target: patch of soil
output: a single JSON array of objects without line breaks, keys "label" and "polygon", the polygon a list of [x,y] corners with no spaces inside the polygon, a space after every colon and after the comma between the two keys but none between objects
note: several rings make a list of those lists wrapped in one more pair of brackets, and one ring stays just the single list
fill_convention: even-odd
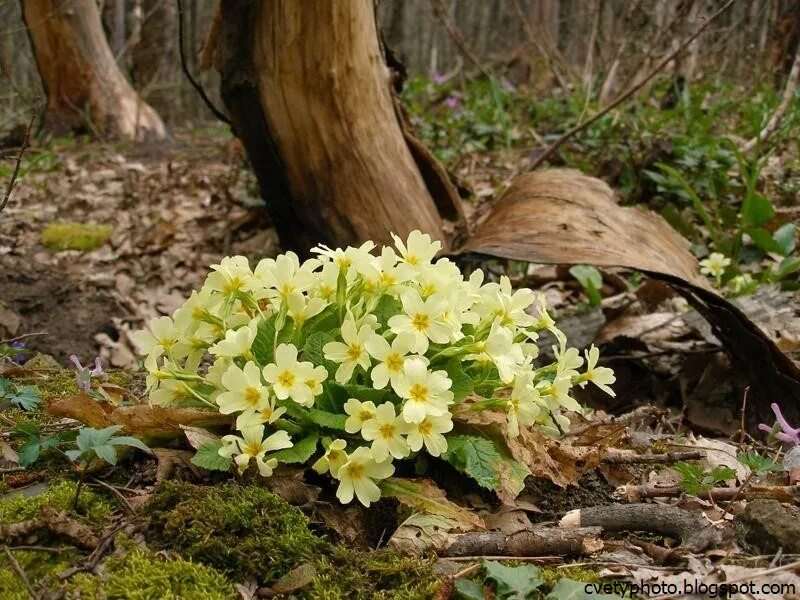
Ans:
[{"label": "patch of soil", "polygon": [[77,354],[84,362],[97,355],[97,344],[94,339],[95,334],[103,332],[112,334],[116,331],[111,318],[124,315],[124,308],[105,290],[99,289],[87,282],[75,279],[63,271],[59,271],[34,263],[28,264],[23,272],[19,270],[19,263],[6,256],[0,258],[0,300],[19,316],[21,324],[18,330],[23,333],[43,332],[47,334],[25,338],[26,347],[52,355],[62,364],[66,364],[70,354]]},{"label": "patch of soil", "polygon": [[530,519],[537,522],[554,520],[570,510],[614,503],[613,488],[595,473],[589,473],[578,481],[577,485],[569,488],[562,488],[548,480],[530,477],[526,481],[525,489],[518,499],[535,504],[542,512],[529,514]]}]

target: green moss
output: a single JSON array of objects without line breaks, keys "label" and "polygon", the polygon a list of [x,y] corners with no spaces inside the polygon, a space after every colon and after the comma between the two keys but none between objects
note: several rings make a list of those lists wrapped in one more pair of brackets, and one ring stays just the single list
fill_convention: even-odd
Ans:
[{"label": "green moss", "polygon": [[546,567],[541,567],[541,576],[544,581],[547,588],[552,588],[560,579],[565,578],[588,583],[597,582],[601,580],[597,572],[581,567],[550,568]]},{"label": "green moss", "polygon": [[112,227],[107,225],[85,224],[70,222],[59,222],[47,225],[41,234],[41,243],[50,250],[72,250],[89,251],[97,249],[108,240],[112,232]]},{"label": "green moss", "polygon": [[294,594],[298,597],[326,600],[343,599],[389,599],[413,600],[433,597],[441,582],[433,575],[432,563],[399,555],[391,551],[361,552],[335,545],[313,534],[308,527],[308,521],[302,513],[265,489],[255,486],[243,486],[233,483],[211,487],[169,482],[162,486],[149,506],[155,536],[163,548],[171,549],[190,559],[210,565],[239,581],[254,577],[263,585],[269,585],[300,564],[311,563],[317,572],[313,582]]},{"label": "green moss", "polygon": [[[75,553],[65,552],[58,553],[38,551],[14,550],[12,555],[22,568],[30,582],[42,589],[50,589],[58,585],[57,574],[70,567],[69,558],[76,559]],[[0,553],[0,597],[4,600],[29,600],[30,598],[23,583],[13,570],[5,553]]]},{"label": "green moss", "polygon": [[178,600],[196,598],[207,600],[233,600],[238,597],[232,584],[222,573],[210,567],[177,558],[165,559],[145,549],[132,548],[123,556],[110,558],[103,563],[102,575],[78,574],[73,578],[65,597],[86,600]]},{"label": "green moss", "polygon": [[[46,505],[64,511],[73,512],[73,505],[77,483],[70,481],[52,482],[47,490],[36,496],[29,497],[20,494],[0,501],[0,524],[13,523],[33,518],[39,515],[41,507]],[[99,526],[104,522],[114,508],[112,502],[89,488],[83,487],[80,494],[77,516],[84,518],[93,525]]]}]

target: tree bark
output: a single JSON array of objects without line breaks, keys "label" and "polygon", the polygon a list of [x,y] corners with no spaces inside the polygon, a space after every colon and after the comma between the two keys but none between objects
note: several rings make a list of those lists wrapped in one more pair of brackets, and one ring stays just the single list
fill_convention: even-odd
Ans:
[{"label": "tree bark", "polygon": [[377,30],[373,3],[366,0],[319,2],[226,0],[219,5],[223,12],[216,63],[222,77],[222,95],[237,134],[241,138],[261,185],[263,195],[284,246],[304,252],[317,243],[354,244],[370,239],[380,242],[390,241],[390,231],[403,237],[416,228],[448,244],[443,217],[459,222],[463,219],[457,195],[444,170],[408,132],[403,114],[394,97],[392,73],[386,65]]},{"label": "tree bark", "polygon": [[166,138],[166,130],[158,114],[136,94],[118,67],[103,33],[99,12],[94,0],[21,0],[24,18],[47,99],[44,128],[58,134],[87,131],[100,137],[146,141],[160,140]]},{"label": "tree bark", "polygon": [[172,66],[177,64],[177,10],[173,0],[143,0],[141,4],[142,18],[141,31],[138,43],[132,49],[131,55],[132,63],[132,77],[139,94],[155,107],[167,119],[176,115],[167,113],[174,104],[175,89],[170,89],[170,80],[168,76],[172,74]]}]

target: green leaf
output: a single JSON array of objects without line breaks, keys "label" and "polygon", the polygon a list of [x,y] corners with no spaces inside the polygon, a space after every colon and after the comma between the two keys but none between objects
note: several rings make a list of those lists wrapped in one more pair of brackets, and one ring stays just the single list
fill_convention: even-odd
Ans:
[{"label": "green leaf", "polygon": [[201,468],[212,471],[229,471],[232,464],[231,458],[220,456],[218,452],[222,445],[222,440],[215,440],[203,444],[192,458],[191,463]]},{"label": "green leaf", "polygon": [[13,386],[10,380],[6,378],[0,377],[0,399],[6,398],[12,394]]},{"label": "green leaf", "polygon": [[769,199],[762,195],[757,193],[752,193],[747,196],[743,204],[741,215],[743,228],[759,227],[765,224],[774,216],[775,212],[772,204]]},{"label": "green leaf", "polygon": [[76,439],[78,449],[84,452],[91,450],[95,447],[107,444],[108,440],[118,431],[122,428],[119,424],[101,429],[97,429],[89,427],[85,427],[81,428]]},{"label": "green leaf", "polygon": [[455,586],[456,600],[484,600],[485,598],[484,590],[482,585],[472,580],[466,579],[456,579]]},{"label": "green leaf", "polygon": [[111,465],[115,465],[117,461],[117,453],[115,447],[109,444],[105,444],[92,447],[92,451],[100,458]]},{"label": "green leaf", "polygon": [[270,455],[270,457],[278,460],[279,462],[292,464],[305,463],[315,452],[317,448],[319,436],[317,432],[313,432],[308,435],[297,442],[292,447],[281,450]]},{"label": "green leaf", "polygon": [[260,365],[264,366],[272,362],[274,355],[276,334],[275,323],[275,315],[264,319],[259,322],[256,335],[251,346],[251,350],[256,360]]},{"label": "green leaf", "polygon": [[474,384],[472,380],[464,371],[460,359],[452,359],[446,364],[445,368],[452,383],[451,391],[453,392],[455,402],[461,401],[473,392]]},{"label": "green leaf", "polygon": [[750,237],[755,245],[765,252],[782,254],[782,248],[773,238],[771,234],[766,229],[760,228],[751,228],[744,231],[750,236]]},{"label": "green leaf", "polygon": [[345,423],[348,415],[332,413],[312,408],[308,412],[308,418],[314,423],[323,427],[340,431],[345,431]]},{"label": "green leaf", "polygon": [[[345,401],[350,398],[355,398],[363,402],[368,401],[372,401],[376,406],[382,403],[388,393],[387,389],[378,390],[368,386],[353,384],[348,384],[342,385],[335,383],[331,383],[331,388],[339,387],[346,397]],[[337,392],[337,397],[340,395]]]},{"label": "green leaf", "polygon": [[780,253],[784,256],[787,256],[795,250],[796,244],[796,227],[794,223],[786,223],[775,231],[772,236],[776,243],[781,249]]},{"label": "green leaf", "polygon": [[441,457],[458,470],[470,476],[482,487],[492,490],[505,497],[515,497],[524,488],[524,479],[530,473],[524,466],[514,460],[492,440],[476,435],[458,435],[447,436],[448,450]]},{"label": "green leaf", "polygon": [[590,583],[578,581],[566,578],[561,578],[553,587],[550,593],[546,596],[546,600],[622,600],[621,596],[614,594],[599,593],[607,587],[614,587],[614,583],[603,582],[595,583]]},{"label": "green leaf", "polygon": [[793,256],[784,258],[778,266],[773,278],[774,280],[779,281],[800,270],[800,257]]},{"label": "green leaf", "polygon": [[496,587],[496,598],[504,600],[526,600],[544,583],[540,569],[534,565],[526,564],[518,566],[509,567],[495,561],[484,561],[483,565],[485,570],[485,580],[493,582]]},{"label": "green leaf", "polygon": [[308,336],[302,350],[303,359],[311,362],[315,365],[321,365],[325,367],[330,377],[332,377],[336,371],[337,365],[325,359],[323,350],[324,345],[336,339],[328,332],[317,332]]},{"label": "green leaf", "polygon": [[740,452],[737,456],[737,461],[748,467],[755,475],[762,475],[770,472],[782,470],[782,466],[777,463],[768,457],[760,455],[756,452]]},{"label": "green leaf", "polygon": [[397,299],[389,295],[383,295],[379,300],[376,307],[372,312],[377,318],[382,325],[386,325],[391,317],[402,312],[402,303]]},{"label": "green leaf", "polygon": [[115,446],[127,446],[139,449],[149,454],[151,452],[148,446],[138,439],[131,436],[115,436],[109,439],[108,444]]},{"label": "green leaf", "polygon": [[34,409],[41,402],[41,397],[38,389],[34,386],[25,386],[17,388],[16,392],[11,394],[9,398],[10,401],[22,409],[28,411]]},{"label": "green leaf", "polygon": [[381,482],[379,486],[384,497],[393,497],[403,504],[412,508],[421,513],[438,515],[449,518],[459,525],[462,530],[467,531],[485,528],[483,520],[475,513],[448,500],[444,492],[432,481],[428,479],[415,479],[391,477]]},{"label": "green leaf", "polygon": [[602,275],[595,267],[583,265],[575,265],[569,269],[570,274],[580,283],[584,290],[591,305],[596,306],[600,304],[602,299],[600,292],[602,285]]},{"label": "green leaf", "polygon": [[41,449],[41,445],[38,439],[34,439],[30,439],[21,446],[18,451],[18,462],[21,467],[27,467],[35,463],[39,458]]}]

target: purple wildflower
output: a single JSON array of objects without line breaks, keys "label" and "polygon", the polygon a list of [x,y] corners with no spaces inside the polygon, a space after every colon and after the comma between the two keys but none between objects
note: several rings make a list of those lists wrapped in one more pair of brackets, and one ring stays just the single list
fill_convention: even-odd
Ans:
[{"label": "purple wildflower", "polygon": [[[772,402],[771,407],[776,416],[777,421],[782,431],[775,433],[775,437],[781,441],[786,443],[800,446],[800,427],[794,428],[788,423],[782,413],[778,404]],[[764,424],[760,424],[758,429],[771,433],[774,428]]]},{"label": "purple wildflower", "polygon": [[460,95],[456,93],[451,93],[444,101],[444,105],[448,108],[452,110],[456,110],[460,108],[462,101]]},{"label": "purple wildflower", "polygon": [[441,84],[447,81],[448,77],[444,74],[440,73],[434,73],[431,78],[434,84],[440,85]]},{"label": "purple wildflower", "polygon": [[76,355],[71,355],[70,359],[76,368],[76,383],[78,388],[84,392],[88,393],[91,388],[91,378],[100,376],[104,373],[102,366],[101,358],[98,356],[95,360],[95,368],[90,370],[88,367],[83,367]]},{"label": "purple wildflower", "polygon": [[28,357],[25,351],[26,347],[25,343],[22,341],[15,341],[10,343],[10,347],[15,350],[14,355],[11,361],[21,365],[26,361]]}]

